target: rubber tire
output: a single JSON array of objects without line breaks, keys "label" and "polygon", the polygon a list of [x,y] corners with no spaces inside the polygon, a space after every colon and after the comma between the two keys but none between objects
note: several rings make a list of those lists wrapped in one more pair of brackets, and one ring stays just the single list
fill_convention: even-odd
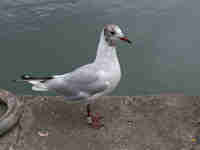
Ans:
[{"label": "rubber tire", "polygon": [[18,121],[21,115],[22,111],[20,101],[18,99],[15,95],[7,91],[0,89],[0,102],[1,102],[7,105],[7,110],[0,118],[0,135],[2,135],[11,129]]}]

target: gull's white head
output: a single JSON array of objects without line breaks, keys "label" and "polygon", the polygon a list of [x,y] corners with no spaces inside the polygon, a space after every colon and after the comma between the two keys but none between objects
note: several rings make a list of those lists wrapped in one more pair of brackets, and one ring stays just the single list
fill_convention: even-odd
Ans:
[{"label": "gull's white head", "polygon": [[123,33],[119,27],[118,25],[112,24],[107,24],[109,25],[105,25],[104,30],[104,36],[105,40],[110,46],[114,46],[115,45],[115,41],[118,40],[120,40],[128,42],[130,44],[132,43]]}]

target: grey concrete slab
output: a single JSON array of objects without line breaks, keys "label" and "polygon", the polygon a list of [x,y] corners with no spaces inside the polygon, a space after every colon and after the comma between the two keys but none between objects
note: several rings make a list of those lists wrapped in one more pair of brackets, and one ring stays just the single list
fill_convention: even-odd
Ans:
[{"label": "grey concrete slab", "polygon": [[[92,110],[101,114],[104,118],[105,127],[98,129],[94,129],[88,126],[85,120],[85,105],[77,103],[73,104],[66,103],[63,97],[46,97],[22,96],[18,98],[24,103],[24,111],[19,125],[7,135],[1,138],[5,141],[9,141],[15,143],[11,150],[200,150],[200,124],[198,123],[200,120],[200,97],[173,96],[161,96],[115,97],[103,97],[92,104]],[[9,147],[3,147],[0,138],[0,150],[4,150]],[[14,136],[15,131],[18,136],[18,141]]]}]

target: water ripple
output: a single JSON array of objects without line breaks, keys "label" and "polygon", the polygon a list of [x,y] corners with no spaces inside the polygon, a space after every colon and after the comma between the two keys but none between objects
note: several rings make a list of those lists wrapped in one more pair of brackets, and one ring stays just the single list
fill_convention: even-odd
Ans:
[{"label": "water ripple", "polygon": [[[63,16],[67,14],[71,14],[75,13],[75,11],[74,7],[78,4],[79,0],[5,0],[1,2],[0,3],[0,28],[4,30],[0,34],[0,36],[8,34],[12,32],[17,32],[32,31],[39,30],[42,24],[46,22],[51,21],[53,21],[49,19],[53,14],[56,17],[57,12],[60,18],[60,14],[63,14]],[[63,12],[64,13],[59,13],[59,12]]]}]

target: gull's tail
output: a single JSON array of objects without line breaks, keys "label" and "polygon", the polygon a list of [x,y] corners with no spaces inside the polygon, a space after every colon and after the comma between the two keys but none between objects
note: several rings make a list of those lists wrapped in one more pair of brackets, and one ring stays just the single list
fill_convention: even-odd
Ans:
[{"label": "gull's tail", "polygon": [[55,78],[50,76],[48,77],[34,77],[24,74],[26,75],[22,75],[21,78],[22,79],[14,80],[16,82],[27,82],[32,84],[33,85],[32,90],[37,91],[48,91],[48,89],[45,85],[45,82],[49,80],[53,79]]}]

